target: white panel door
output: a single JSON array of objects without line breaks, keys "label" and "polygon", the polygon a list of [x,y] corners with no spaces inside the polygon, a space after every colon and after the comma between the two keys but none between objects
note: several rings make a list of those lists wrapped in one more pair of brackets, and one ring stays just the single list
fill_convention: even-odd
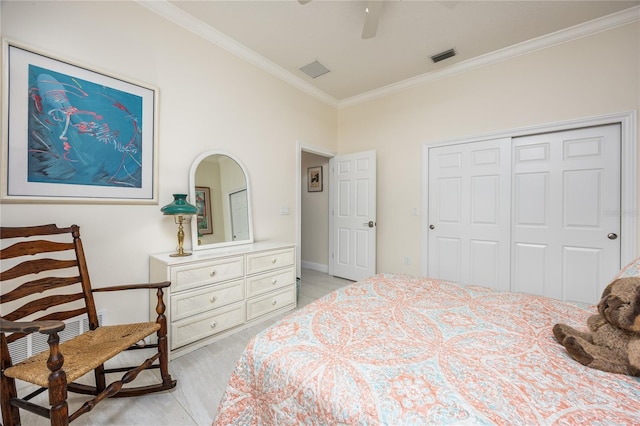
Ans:
[{"label": "white panel door", "polygon": [[333,157],[331,161],[333,179],[332,186],[333,201],[332,222],[333,243],[331,257],[331,271],[332,275],[358,281],[376,273],[376,151],[371,151]]},{"label": "white panel door", "polygon": [[244,240],[249,238],[248,215],[248,206],[246,190],[241,190],[229,194],[229,203],[231,215],[232,235],[233,241],[240,240]]},{"label": "white panel door", "polygon": [[513,147],[512,290],[543,295],[559,299],[593,303],[598,300],[604,287],[620,268],[620,215],[615,213],[620,210],[620,125],[610,125],[514,138]]},{"label": "white panel door", "polygon": [[504,290],[509,289],[510,242],[510,137],[479,142],[430,148],[428,169],[429,203],[428,272],[429,276],[465,284],[476,284]]}]

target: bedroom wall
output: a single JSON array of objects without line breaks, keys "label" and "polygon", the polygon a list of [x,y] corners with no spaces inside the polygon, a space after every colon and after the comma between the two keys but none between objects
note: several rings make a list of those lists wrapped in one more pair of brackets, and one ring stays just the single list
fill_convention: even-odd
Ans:
[{"label": "bedroom wall", "polygon": [[[378,155],[378,204],[377,219],[378,241],[378,271],[420,274],[419,260],[421,239],[420,214],[414,217],[412,209],[421,207],[421,145],[474,136],[533,125],[640,109],[640,23],[631,24],[538,51],[499,63],[439,80],[389,96],[339,110],[338,121],[338,153],[343,154],[376,148]],[[410,258],[410,265],[402,264],[405,256]],[[627,212],[638,218],[639,212]]]},{"label": "bedroom wall", "polygon": [[[10,226],[56,223],[60,225],[80,224],[94,286],[120,283],[143,282],[148,281],[148,254],[175,250],[177,228],[172,218],[161,215],[159,208],[172,200],[172,193],[187,191],[189,168],[194,158],[204,150],[221,149],[238,156],[249,171],[253,197],[253,219],[255,239],[274,239],[295,242],[296,176],[296,141],[301,140],[330,151],[335,151],[337,110],[296,89],[267,73],[160,17],[134,2],[86,2],[66,1],[44,2],[1,1],[0,5],[2,37],[95,69],[154,85],[159,89],[159,205],[1,204],[0,209],[1,225]],[[105,323],[117,317],[127,321],[145,320],[147,310],[147,294],[117,300],[109,295],[106,301]],[[292,214],[280,215],[280,207],[288,207]],[[192,246],[189,237],[185,245]]]}]

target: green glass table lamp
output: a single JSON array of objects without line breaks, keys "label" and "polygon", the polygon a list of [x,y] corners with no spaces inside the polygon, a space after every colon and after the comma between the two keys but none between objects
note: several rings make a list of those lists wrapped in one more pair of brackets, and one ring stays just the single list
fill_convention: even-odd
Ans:
[{"label": "green glass table lamp", "polygon": [[179,225],[178,230],[178,251],[170,255],[172,257],[179,257],[192,255],[191,253],[183,251],[184,235],[183,222],[198,211],[197,207],[191,204],[186,201],[187,194],[173,194],[174,199],[173,202],[161,208],[164,215],[173,215],[175,223]]}]

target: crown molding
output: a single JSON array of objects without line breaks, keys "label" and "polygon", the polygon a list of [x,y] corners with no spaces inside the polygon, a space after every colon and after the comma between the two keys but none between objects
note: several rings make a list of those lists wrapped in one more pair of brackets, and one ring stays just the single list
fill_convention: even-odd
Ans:
[{"label": "crown molding", "polygon": [[621,26],[640,21],[640,5],[631,8],[564,29],[470,59],[454,64],[449,67],[404,80],[369,92],[339,101],[338,109],[347,107],[379,98],[430,82],[500,62],[594,34]]},{"label": "crown molding", "polygon": [[167,0],[152,1],[144,0],[134,0],[139,4],[157,14],[237,56],[310,95],[332,107],[338,107],[338,101],[324,92],[250,49],[172,4]]},{"label": "crown molding", "polygon": [[167,0],[152,1],[134,0],[139,4],[148,9],[254,65],[323,102],[338,109],[349,107],[403,91],[413,87],[500,62],[621,26],[640,21],[640,5],[561,30],[455,64],[443,69],[427,73],[339,101],[285,69],[281,67],[175,6]]}]

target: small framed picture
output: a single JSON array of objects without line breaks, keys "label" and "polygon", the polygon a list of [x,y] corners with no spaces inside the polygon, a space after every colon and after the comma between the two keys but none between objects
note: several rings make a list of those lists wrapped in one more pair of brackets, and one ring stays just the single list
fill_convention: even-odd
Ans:
[{"label": "small framed picture", "polygon": [[308,192],[319,192],[323,191],[323,175],[322,166],[318,166],[316,167],[312,167],[308,168]]},{"label": "small framed picture", "polygon": [[199,186],[195,188],[196,199],[195,204],[198,209],[197,214],[197,219],[198,233],[202,235],[209,234],[213,234],[211,210],[211,204],[210,187],[201,187]]}]

